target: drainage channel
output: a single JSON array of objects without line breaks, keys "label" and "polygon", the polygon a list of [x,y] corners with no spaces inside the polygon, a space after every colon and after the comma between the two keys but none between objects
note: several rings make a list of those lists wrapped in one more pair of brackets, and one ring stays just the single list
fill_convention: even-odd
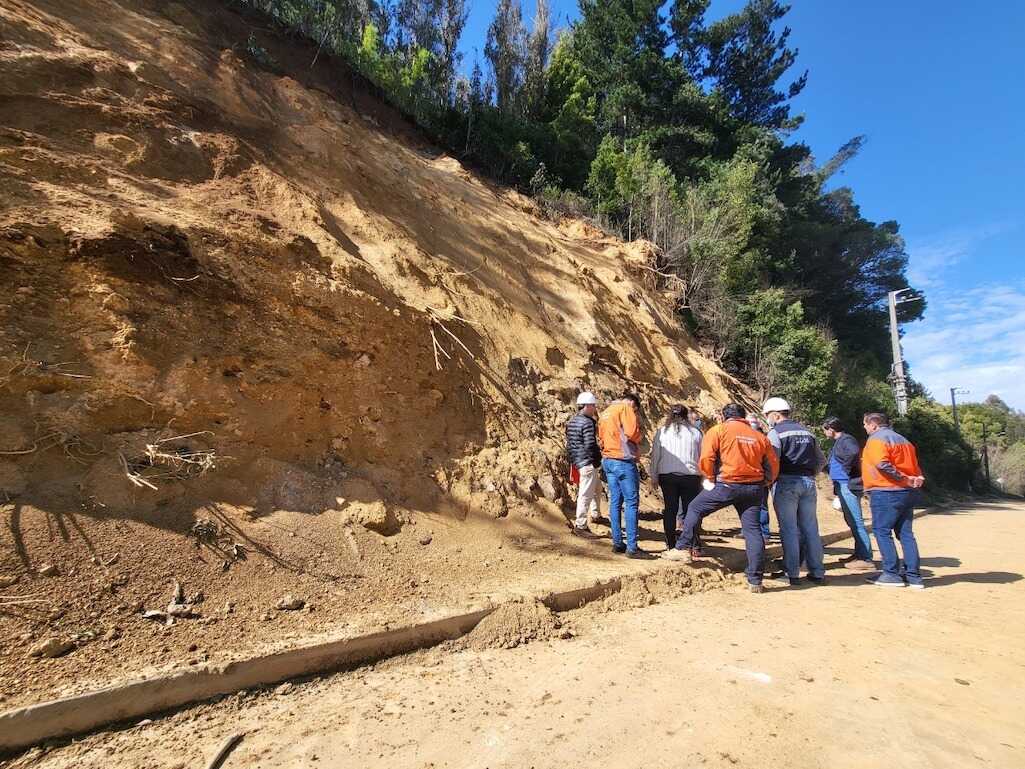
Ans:
[{"label": "drainage channel", "polygon": [[[498,606],[489,605],[424,623],[419,623],[346,639],[305,646],[234,661],[183,670],[19,708],[0,713],[0,754],[9,754],[49,740],[59,740],[122,722],[128,722],[243,690],[308,676],[345,670],[436,645],[465,635]],[[538,599],[555,612],[573,610],[619,592],[628,578],[646,576],[658,570],[621,576],[584,586],[546,593]],[[726,569],[743,568],[744,552],[732,551],[723,559]],[[822,536],[824,545],[851,538],[846,531]],[[778,545],[767,549],[766,558],[780,557],[783,549]],[[916,513],[916,517],[930,512],[925,510]]]}]

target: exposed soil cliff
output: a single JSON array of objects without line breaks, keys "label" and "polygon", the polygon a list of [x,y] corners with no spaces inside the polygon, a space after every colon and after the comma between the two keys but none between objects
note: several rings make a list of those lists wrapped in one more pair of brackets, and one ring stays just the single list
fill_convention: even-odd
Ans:
[{"label": "exposed soil cliff", "polygon": [[[647,277],[645,244],[623,244],[577,221],[548,222],[526,198],[480,179],[422,140],[407,122],[324,57],[312,68],[313,52],[213,3],[3,1],[0,10],[0,491],[5,519],[1,569],[6,599],[2,688],[9,701],[38,698],[74,679],[77,688],[146,666],[201,660],[218,650],[379,620],[424,614],[441,604],[559,563],[551,558],[585,546],[565,542],[562,428],[576,393],[586,386],[606,399],[628,387],[640,391],[651,419],[671,400],[685,399],[710,410],[737,384],[699,354]],[[52,636],[74,641],[73,654],[50,662],[46,681],[21,674],[28,647]],[[165,608],[177,578],[192,615],[145,621],[141,612]],[[279,65],[269,72],[244,57],[251,33]],[[309,605],[299,612],[273,608],[286,591],[303,595]]]}]

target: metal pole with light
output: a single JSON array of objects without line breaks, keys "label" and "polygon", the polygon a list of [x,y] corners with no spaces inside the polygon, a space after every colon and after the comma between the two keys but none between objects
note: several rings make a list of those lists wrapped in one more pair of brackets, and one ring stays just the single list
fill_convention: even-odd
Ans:
[{"label": "metal pole with light", "polygon": [[914,301],[921,297],[899,298],[901,294],[911,291],[910,287],[888,292],[888,302],[893,363],[892,373],[891,377],[895,399],[899,416],[906,416],[908,408],[907,384],[898,326],[896,306],[900,303]]}]

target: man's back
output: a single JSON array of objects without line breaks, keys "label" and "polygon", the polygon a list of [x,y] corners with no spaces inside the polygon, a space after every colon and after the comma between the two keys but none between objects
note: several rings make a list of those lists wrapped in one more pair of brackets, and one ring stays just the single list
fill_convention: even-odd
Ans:
[{"label": "man's back", "polygon": [[623,400],[612,403],[601,414],[598,423],[598,439],[604,458],[632,461],[636,461],[639,451],[638,447],[641,438],[639,422],[630,401]]},{"label": "man's back", "polygon": [[732,419],[715,426],[706,434],[702,443],[701,469],[704,476],[726,482],[743,483],[772,482],[778,471],[778,462],[770,444],[764,435],[753,429],[742,419]]},{"label": "man's back", "polygon": [[906,478],[922,475],[914,445],[890,427],[883,427],[869,436],[862,454],[862,478],[866,490],[898,490],[912,487]]},{"label": "man's back", "polygon": [[769,432],[768,439],[780,457],[780,475],[789,475],[814,476],[825,463],[825,459],[813,434],[805,427],[791,418],[777,422]]}]

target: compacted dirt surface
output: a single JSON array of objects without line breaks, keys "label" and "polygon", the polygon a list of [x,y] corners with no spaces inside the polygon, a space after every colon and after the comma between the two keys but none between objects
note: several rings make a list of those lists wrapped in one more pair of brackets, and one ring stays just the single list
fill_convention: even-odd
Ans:
[{"label": "compacted dirt surface", "polygon": [[830,548],[829,584],[821,587],[775,588],[754,596],[730,579],[707,591],[660,591],[634,586],[630,592],[558,617],[531,603],[513,607],[459,642],[346,673],[250,692],[45,751],[38,748],[11,761],[9,767],[103,767],[131,769],[203,766],[231,734],[245,734],[224,767],[384,767],[420,769],[450,767],[784,767],[833,769],[900,766],[904,769],[980,766],[1025,767],[1025,644],[1025,587],[1019,543],[1025,534],[1025,503],[995,502],[952,508],[915,521],[927,576],[927,590],[877,589],[837,566],[845,547]]}]

